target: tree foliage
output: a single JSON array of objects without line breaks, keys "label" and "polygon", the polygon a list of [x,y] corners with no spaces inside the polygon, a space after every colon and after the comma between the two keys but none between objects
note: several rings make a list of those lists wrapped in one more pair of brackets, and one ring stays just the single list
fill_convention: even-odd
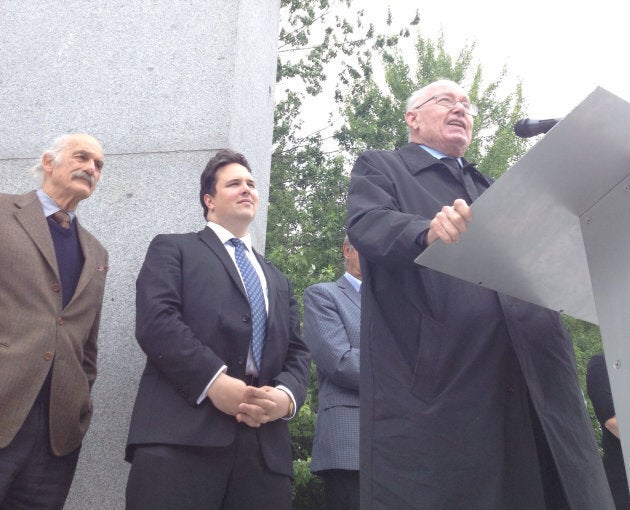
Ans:
[{"label": "tree foliage", "polygon": [[[337,279],[341,271],[341,246],[344,234],[346,193],[348,185],[348,176],[341,155],[327,151],[321,132],[303,133],[302,111],[306,101],[322,93],[329,69],[345,58],[351,58],[372,35],[371,27],[361,27],[361,13],[353,23],[338,13],[339,7],[349,6],[351,1],[305,0],[282,0],[277,85],[278,96],[274,122],[274,146],[271,169],[266,254],[291,280],[301,308],[301,297],[306,286],[320,281]],[[317,395],[314,372],[312,367],[310,391],[306,402],[290,425],[292,440],[295,476],[293,505],[295,509],[318,509],[324,506],[320,480],[310,474],[310,458],[317,405]]]},{"label": "tree foliage", "polygon": [[[515,136],[512,127],[517,119],[527,116],[520,82],[511,89],[507,83],[507,68],[488,79],[474,59],[475,44],[466,45],[453,55],[447,51],[443,35],[434,41],[425,37],[417,27],[420,20],[418,12],[404,29],[393,30],[390,13],[385,33],[377,33],[373,26],[365,23],[363,12],[351,9],[352,0],[282,0],[274,134],[267,233],[267,256],[292,280],[300,305],[304,289],[310,284],[337,279],[342,271],[341,245],[345,230],[346,199],[350,167],[357,155],[367,149],[394,149],[407,143],[408,132],[404,120],[405,101],[414,91],[437,79],[446,78],[462,84],[481,111],[474,121],[473,141],[466,154],[467,159],[476,163],[481,172],[496,178],[525,153],[531,143]],[[309,472],[310,456],[317,405],[317,389],[312,369],[309,395],[297,418],[291,421],[295,474],[294,509],[322,509],[321,482]],[[574,339],[580,381],[585,393],[585,370],[590,356],[602,348],[597,327],[566,317],[565,321]],[[329,105],[337,108],[343,120],[331,139],[316,127],[310,132],[305,130],[303,112],[309,101],[325,94]],[[413,51],[401,51],[402,41],[412,41]],[[335,85],[332,93],[324,86],[332,81]]]},{"label": "tree foliage", "polygon": [[307,286],[323,279],[331,279],[338,275],[340,268],[340,246],[343,238],[345,198],[348,180],[341,157],[326,153],[320,132],[303,135],[302,109],[308,98],[321,94],[328,68],[341,58],[351,55],[365,43],[366,35],[359,35],[348,20],[335,12],[341,7],[350,6],[350,0],[336,2],[328,0],[281,0],[281,22],[277,79],[278,96],[275,118],[267,234],[267,255],[287,274],[291,275],[298,298]]}]

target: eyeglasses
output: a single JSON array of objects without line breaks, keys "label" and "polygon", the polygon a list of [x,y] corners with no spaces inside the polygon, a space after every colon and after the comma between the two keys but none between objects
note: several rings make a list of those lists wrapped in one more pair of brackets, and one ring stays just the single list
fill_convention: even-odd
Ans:
[{"label": "eyeglasses", "polygon": [[416,110],[420,108],[430,102],[433,101],[438,105],[444,108],[451,109],[455,107],[459,103],[463,108],[466,113],[474,117],[478,114],[478,107],[475,105],[466,101],[454,100],[450,97],[446,96],[436,96],[431,97],[419,105],[414,108]]}]

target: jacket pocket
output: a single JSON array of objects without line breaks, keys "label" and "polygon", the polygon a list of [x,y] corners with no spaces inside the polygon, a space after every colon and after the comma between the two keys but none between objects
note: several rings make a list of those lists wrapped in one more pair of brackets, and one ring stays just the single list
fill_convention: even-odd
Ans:
[{"label": "jacket pocket", "polygon": [[444,326],[439,322],[426,315],[423,315],[418,338],[419,345],[412,382],[411,393],[424,402],[430,403],[434,400],[438,393],[440,373],[440,356],[443,342]]}]

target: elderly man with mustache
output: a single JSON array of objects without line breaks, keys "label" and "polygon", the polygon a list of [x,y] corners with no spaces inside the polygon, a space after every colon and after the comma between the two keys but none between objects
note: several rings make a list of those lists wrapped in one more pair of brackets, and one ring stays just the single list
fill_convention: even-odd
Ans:
[{"label": "elderly man with mustache", "polygon": [[90,422],[92,411],[90,392],[96,376],[97,339],[108,261],[107,251],[76,219],[77,204],[92,194],[99,179],[103,165],[103,151],[98,141],[87,134],[68,134],[58,138],[33,169],[35,175],[43,180],[41,188],[23,195],[0,194],[0,228],[2,232],[2,248],[0,252],[0,420],[0,509],[58,509],[63,507],[73,478],[82,441]]}]

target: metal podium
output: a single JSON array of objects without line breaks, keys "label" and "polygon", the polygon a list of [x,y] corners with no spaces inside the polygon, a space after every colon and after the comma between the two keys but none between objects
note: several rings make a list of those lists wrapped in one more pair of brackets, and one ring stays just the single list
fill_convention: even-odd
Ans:
[{"label": "metal podium", "polygon": [[[471,206],[473,218],[466,233],[457,244],[434,243],[416,259],[417,263],[465,280],[569,315],[599,325],[620,432],[623,452],[630,452],[630,104],[602,88],[598,88],[554,127]],[[630,455],[625,454],[626,472],[630,474]]]}]

